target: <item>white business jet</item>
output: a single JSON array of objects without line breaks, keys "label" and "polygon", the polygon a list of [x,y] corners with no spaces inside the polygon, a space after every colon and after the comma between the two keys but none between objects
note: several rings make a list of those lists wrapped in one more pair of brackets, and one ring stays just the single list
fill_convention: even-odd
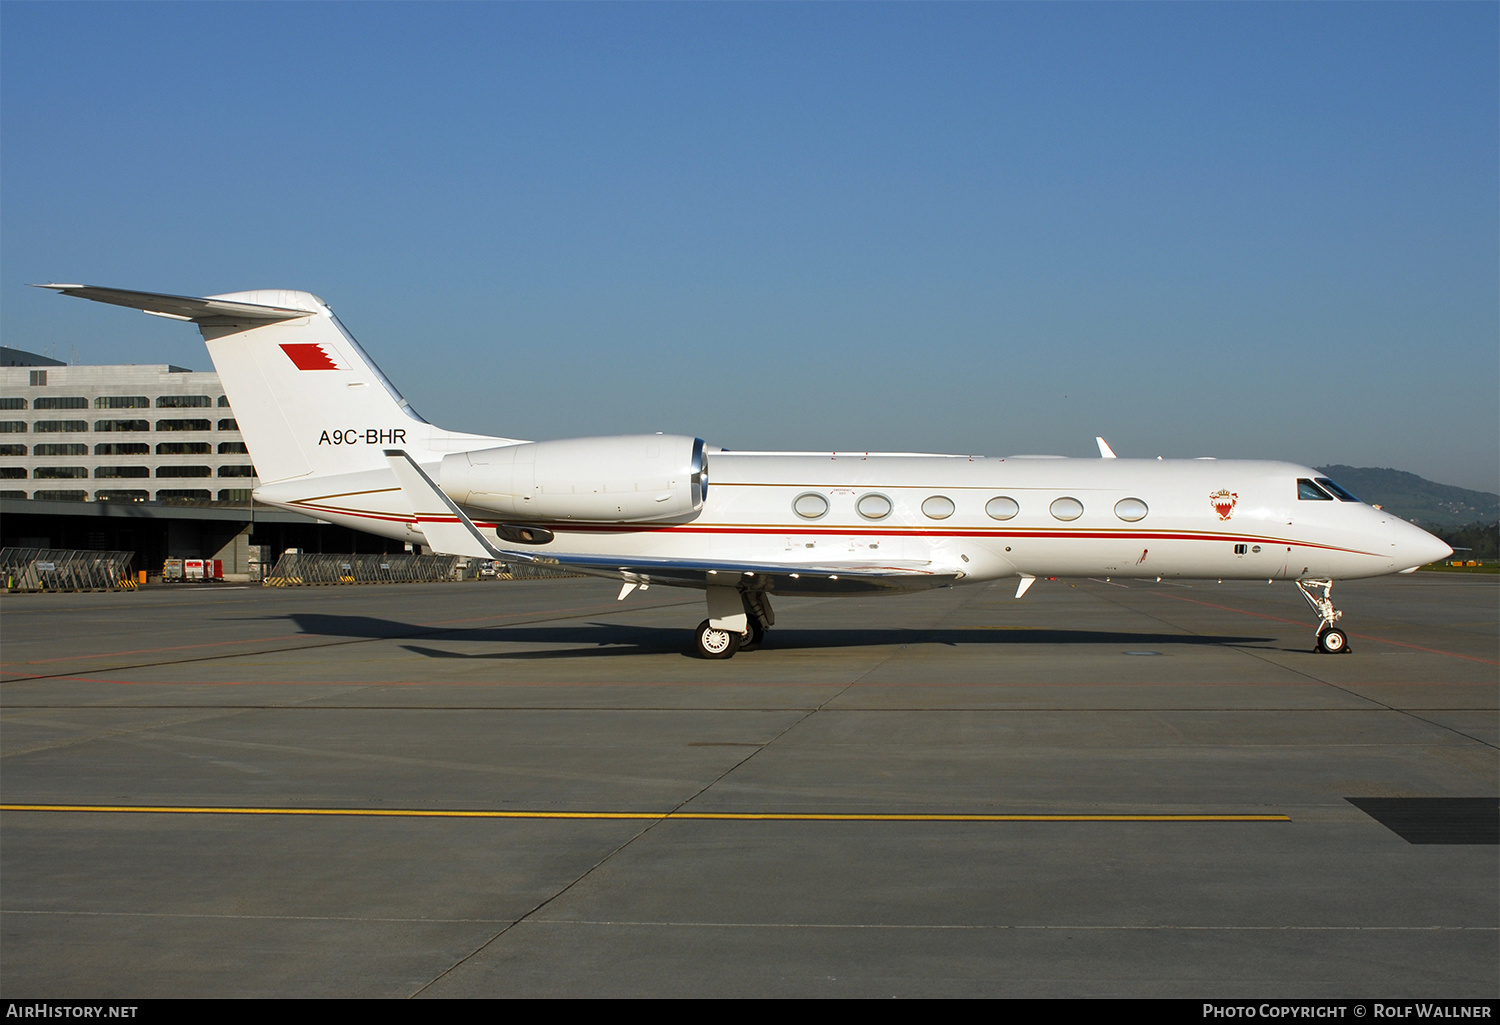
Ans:
[{"label": "white business jet", "polygon": [[757,645],[775,621],[771,596],[893,593],[1016,577],[1018,599],[1038,577],[1096,576],[1292,580],[1319,618],[1316,649],[1330,654],[1349,650],[1331,595],[1333,580],[1405,573],[1452,554],[1448,545],[1417,527],[1364,503],[1313,469],[1277,461],[1118,459],[1101,438],[1099,459],[1022,456],[1000,458],[902,453],[728,452],[695,438],[657,434],[534,442],[451,432],[430,424],[413,410],[319,297],[301,291],[261,290],[199,298],[50,283],[54,291],[199,325],[261,481],[254,495],[259,502],[455,555],[569,569],[621,580],[620,597],[653,584],[699,588],[706,592],[707,618],[696,628],[696,649],[705,658],[726,658]]}]

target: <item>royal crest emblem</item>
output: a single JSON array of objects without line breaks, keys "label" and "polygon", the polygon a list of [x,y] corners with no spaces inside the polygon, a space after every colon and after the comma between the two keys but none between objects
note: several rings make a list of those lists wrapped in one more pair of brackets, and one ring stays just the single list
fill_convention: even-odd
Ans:
[{"label": "royal crest emblem", "polygon": [[1220,490],[1209,495],[1212,506],[1222,520],[1229,520],[1237,503],[1237,494],[1224,489]]}]

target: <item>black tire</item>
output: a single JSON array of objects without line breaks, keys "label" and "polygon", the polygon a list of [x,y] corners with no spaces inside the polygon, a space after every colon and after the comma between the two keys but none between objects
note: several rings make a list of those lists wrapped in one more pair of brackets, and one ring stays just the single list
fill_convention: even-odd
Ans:
[{"label": "black tire", "polygon": [[752,650],[759,647],[765,639],[766,631],[754,616],[747,616],[747,625],[750,632],[747,636],[741,639],[739,646],[740,651]]},{"label": "black tire", "polygon": [[1320,653],[1337,654],[1345,654],[1350,650],[1347,635],[1342,629],[1335,627],[1330,627],[1320,631],[1318,636],[1317,649]]},{"label": "black tire", "polygon": [[741,639],[739,635],[731,631],[713,629],[707,619],[698,625],[695,635],[695,641],[698,654],[705,659],[717,660],[730,658],[739,650]]}]

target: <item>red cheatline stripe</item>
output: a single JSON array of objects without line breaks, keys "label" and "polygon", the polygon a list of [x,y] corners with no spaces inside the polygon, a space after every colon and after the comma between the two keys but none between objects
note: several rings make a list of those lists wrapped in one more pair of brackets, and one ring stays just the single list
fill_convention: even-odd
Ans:
[{"label": "red cheatline stripe", "polygon": [[[1140,541],[1174,540],[1257,543],[1367,555],[1375,553],[1291,539],[1222,533],[1169,532],[1073,531],[1036,528],[1005,530],[994,529],[944,530],[910,528],[824,527],[776,526],[754,527],[738,525],[722,526],[629,524],[623,525],[564,523],[547,523],[540,526],[562,533],[658,533],[756,536],[775,535],[844,537],[898,537],[1105,540]],[[439,523],[459,523],[456,517],[433,514],[407,515],[382,514],[303,502],[293,503],[303,511],[398,523],[430,522]],[[498,524],[483,520],[473,520],[478,528],[493,529]],[[547,555],[547,549],[538,549],[538,554]],[[608,558],[608,552],[597,557]]]}]

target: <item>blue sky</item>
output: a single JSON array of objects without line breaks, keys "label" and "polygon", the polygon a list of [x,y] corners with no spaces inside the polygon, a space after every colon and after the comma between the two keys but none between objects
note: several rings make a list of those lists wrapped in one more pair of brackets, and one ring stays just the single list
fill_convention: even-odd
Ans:
[{"label": "blue sky", "polygon": [[1260,457],[1395,467],[1463,486],[1500,491],[1500,7],[1495,4],[36,4],[0,3],[0,329],[6,344],[88,362],[209,363],[193,328],[27,289],[26,282],[58,280],[192,294],[287,286],[319,293],[427,418],[456,429],[538,438],[660,430],[697,435],[727,447],[1091,454],[1100,433],[1123,455]]}]

